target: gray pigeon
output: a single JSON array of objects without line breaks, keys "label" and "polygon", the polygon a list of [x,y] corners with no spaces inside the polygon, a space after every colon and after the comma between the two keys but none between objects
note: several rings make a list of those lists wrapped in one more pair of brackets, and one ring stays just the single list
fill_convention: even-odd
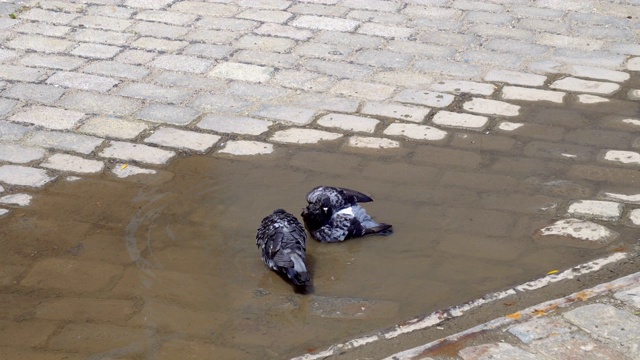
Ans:
[{"label": "gray pigeon", "polygon": [[373,201],[370,197],[354,190],[341,188],[320,186],[313,189],[307,196],[308,205],[301,214],[308,229],[314,238],[321,242],[337,242],[372,234],[389,235],[392,231],[392,226],[374,221],[358,203]]},{"label": "gray pigeon", "polygon": [[277,209],[270,215],[263,219],[256,235],[256,243],[262,252],[262,258],[266,265],[273,270],[288,277],[294,285],[299,287],[310,285],[310,275],[305,264],[306,240],[307,235],[301,223],[291,214],[281,209]]}]

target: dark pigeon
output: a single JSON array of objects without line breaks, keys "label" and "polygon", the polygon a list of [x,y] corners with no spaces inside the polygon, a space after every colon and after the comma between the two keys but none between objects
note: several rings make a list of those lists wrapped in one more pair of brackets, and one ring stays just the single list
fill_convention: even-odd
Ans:
[{"label": "dark pigeon", "polygon": [[321,242],[337,242],[373,234],[387,235],[392,233],[392,226],[374,221],[358,203],[374,201],[368,196],[353,190],[331,187],[316,187],[307,196],[308,205],[301,214],[308,229],[314,238]]},{"label": "dark pigeon", "polygon": [[256,243],[262,252],[262,258],[266,265],[273,270],[287,277],[296,287],[305,287],[309,285],[311,280],[305,261],[306,243],[306,233],[302,224],[298,221],[296,217],[282,209],[277,209],[270,215],[263,219],[256,235]]}]

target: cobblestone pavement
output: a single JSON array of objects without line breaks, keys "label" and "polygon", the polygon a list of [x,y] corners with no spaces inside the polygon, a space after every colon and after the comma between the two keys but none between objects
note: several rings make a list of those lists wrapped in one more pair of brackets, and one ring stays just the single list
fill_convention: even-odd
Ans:
[{"label": "cobblestone pavement", "polygon": [[[229,157],[256,155],[267,156],[279,150],[330,142],[346,152],[367,151],[383,155],[409,147],[417,150],[406,156],[416,169],[428,170],[423,165],[451,166],[452,171],[421,174],[433,181],[465,188],[499,191],[518,187],[509,175],[548,167],[573,180],[607,187],[599,192],[572,189],[569,203],[548,208],[563,218],[539,230],[536,237],[555,236],[606,243],[620,235],[610,227],[640,228],[640,176],[640,137],[640,1],[595,1],[511,0],[507,1],[423,0],[392,1],[374,0],[242,0],[230,1],[124,0],[48,1],[0,1],[0,216],[10,216],[12,210],[29,204],[34,194],[54,181],[107,172],[123,177],[138,173],[154,173],[177,157],[200,154]],[[591,342],[576,326],[617,342],[621,333],[597,330],[579,314],[587,310],[610,317],[619,316],[637,328],[636,317],[623,317],[608,305],[587,305],[553,318],[576,345],[585,340],[585,348],[609,346]],[[510,207],[525,206],[543,207],[548,198],[509,196]],[[467,359],[485,351],[513,351],[505,344],[495,344],[469,350]],[[632,356],[636,350],[611,345],[613,350]],[[600,113],[594,120],[574,112]],[[400,165],[397,174],[417,174]],[[540,345],[543,353],[555,344]],[[43,327],[44,338],[54,331]],[[553,339],[541,336],[534,344]]]}]

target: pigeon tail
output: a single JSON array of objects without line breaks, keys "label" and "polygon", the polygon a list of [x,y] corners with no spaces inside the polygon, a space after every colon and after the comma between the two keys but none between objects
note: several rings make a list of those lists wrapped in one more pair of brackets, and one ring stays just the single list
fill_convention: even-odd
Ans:
[{"label": "pigeon tail", "polygon": [[286,269],[287,276],[290,278],[295,285],[300,286],[308,285],[311,279],[303,259],[297,254],[291,254],[291,259],[293,262],[293,268],[290,267]]},{"label": "pigeon tail", "polygon": [[364,234],[366,235],[375,234],[383,236],[385,236],[389,235],[393,233],[392,225],[381,223],[380,222],[377,226],[364,228],[366,229],[365,230]]}]

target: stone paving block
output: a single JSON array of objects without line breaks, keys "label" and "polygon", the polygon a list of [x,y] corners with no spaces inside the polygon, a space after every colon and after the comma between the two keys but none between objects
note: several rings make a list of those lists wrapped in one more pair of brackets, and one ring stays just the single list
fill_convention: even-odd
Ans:
[{"label": "stone paving block", "polygon": [[282,143],[309,144],[315,144],[322,141],[330,141],[335,140],[343,136],[342,134],[313,129],[293,128],[288,128],[290,129],[281,130],[274,133],[269,139],[270,141]]},{"label": "stone paving block", "polygon": [[119,94],[125,96],[136,98],[149,100],[164,103],[171,103],[173,104],[180,103],[191,96],[192,92],[182,89],[170,88],[144,83],[131,83],[125,85],[120,88]]},{"label": "stone paving block", "polygon": [[178,148],[189,149],[204,152],[211,148],[217,142],[220,140],[220,136],[176,129],[172,128],[163,127],[154,131],[152,135],[145,139],[145,143],[151,143],[163,146]]},{"label": "stone paving block", "polygon": [[357,31],[359,33],[369,35],[378,36],[386,38],[401,39],[406,39],[410,37],[414,32],[413,28],[384,25],[367,22],[359,27]]},{"label": "stone paving block", "polygon": [[640,100],[640,89],[632,89],[628,91],[627,95],[628,99],[633,100]]},{"label": "stone paving block", "polygon": [[388,50],[396,53],[409,54],[419,57],[438,58],[450,58],[454,56],[457,51],[454,47],[430,44],[426,44],[399,39],[397,40],[390,40],[387,46]]},{"label": "stone paving block", "polygon": [[447,136],[447,132],[430,126],[413,124],[399,123],[390,124],[384,131],[384,134],[395,136],[403,136],[411,139],[433,141],[439,141],[445,139]]},{"label": "stone paving block", "polygon": [[17,194],[13,194],[0,197],[0,204],[6,205],[25,206],[29,205],[32,199],[32,196],[28,194],[23,193],[19,193]]},{"label": "stone paving block", "polygon": [[293,53],[300,56],[311,58],[318,58],[337,61],[345,59],[353,53],[353,49],[346,45],[336,44],[329,44],[314,42],[305,42],[295,47]]},{"label": "stone paving block", "polygon": [[448,127],[461,128],[473,130],[480,130],[484,129],[487,124],[489,119],[484,116],[474,115],[462,113],[457,113],[446,111],[440,111],[436,113],[432,120],[433,123],[442,126]]},{"label": "stone paving block", "polygon": [[[36,321],[23,319],[22,321],[16,321],[0,320],[0,345],[9,346],[16,346],[21,347],[24,352],[24,348],[39,347],[44,345],[49,337],[57,330],[57,324],[40,321]],[[3,347],[3,355],[12,353],[11,349],[6,353]],[[26,354],[22,351],[17,358],[21,358]]]},{"label": "stone paving block", "polygon": [[176,71],[192,73],[204,73],[211,67],[212,63],[211,61],[190,56],[166,54],[165,55],[161,55],[152,61],[149,65],[157,68]]},{"label": "stone paving block", "polygon": [[142,102],[138,100],[130,99],[120,96],[97,94],[83,91],[64,95],[59,102],[62,107],[83,111],[89,113],[110,115],[119,116],[124,116],[129,115],[142,107]]},{"label": "stone paving block", "polygon": [[71,54],[82,57],[86,57],[96,59],[107,59],[112,58],[120,52],[122,48],[115,46],[99,44],[87,43],[82,43],[72,50]]},{"label": "stone paving block", "polygon": [[389,12],[395,12],[399,10],[401,5],[396,3],[386,1],[378,0],[346,0],[342,2],[342,5],[350,8],[371,10]]},{"label": "stone paving block", "polygon": [[501,97],[506,100],[536,101],[546,101],[556,103],[563,103],[566,93],[558,91],[553,91],[512,86],[503,86]]},{"label": "stone paving block", "polygon": [[354,60],[355,62],[365,64],[370,66],[386,68],[406,68],[413,58],[414,56],[385,50],[371,50],[360,51]]},{"label": "stone paving block", "polygon": [[455,98],[453,95],[435,92],[412,89],[404,89],[393,98],[395,101],[440,108],[445,107],[451,104]]},{"label": "stone paving block", "polygon": [[121,6],[95,6],[87,8],[86,15],[99,16],[112,17],[122,19],[126,19],[130,18],[135,11],[134,9],[129,8]]},{"label": "stone paving block", "polygon": [[2,95],[10,98],[14,98],[27,101],[32,101],[50,105],[60,98],[66,90],[57,87],[39,84],[34,84],[16,83],[3,92]]},{"label": "stone paving block", "polygon": [[271,154],[274,150],[273,145],[268,143],[260,142],[256,141],[236,140],[226,142],[225,147],[217,152],[225,154],[244,156],[251,155],[262,155]]},{"label": "stone paving block", "polygon": [[493,51],[479,50],[471,50],[461,53],[459,56],[461,60],[467,63],[478,64],[486,64],[492,66],[498,66],[506,68],[516,69],[522,67],[522,58],[519,54],[502,53]]},{"label": "stone paving block", "polygon": [[345,45],[354,48],[378,48],[383,46],[383,41],[381,38],[352,33],[346,33],[338,31],[323,31],[313,40],[323,43],[338,45]]},{"label": "stone paving block", "polygon": [[48,22],[56,24],[69,24],[73,20],[79,16],[78,14],[61,12],[62,11],[53,11],[45,10],[37,8],[32,8],[20,13],[20,19],[26,19],[33,20],[39,22]]},{"label": "stone paving block", "polygon": [[640,153],[630,151],[614,150],[605,150],[602,159],[604,160],[626,165],[640,165]]},{"label": "stone paving block", "polygon": [[597,219],[609,221],[617,221],[621,216],[623,209],[623,205],[620,203],[608,201],[588,200],[580,200],[572,203],[567,210],[567,214],[574,217],[583,217],[591,219]]},{"label": "stone paving block", "polygon": [[287,11],[273,10],[257,9],[253,9],[247,9],[236,15],[236,17],[246,19],[253,20],[270,23],[275,23],[282,24],[286,22],[294,15]]},{"label": "stone paving block", "polygon": [[178,125],[186,125],[190,123],[198,117],[200,112],[191,108],[171,105],[153,104],[142,109],[136,113],[136,118],[144,120],[159,123],[166,123]]},{"label": "stone paving block", "polygon": [[591,304],[576,308],[563,314],[565,318],[586,331],[596,336],[608,339],[630,347],[638,342],[640,330],[640,320],[637,316],[633,316],[627,311],[619,310],[612,306],[603,304]]},{"label": "stone paving block", "polygon": [[73,70],[79,67],[87,61],[83,59],[76,57],[56,55],[44,55],[36,53],[32,53],[23,57],[20,61],[20,63],[27,66],[40,67],[64,70]]},{"label": "stone paving block", "polygon": [[310,108],[332,111],[352,113],[357,110],[360,102],[356,99],[352,99],[327,95],[320,93],[308,93],[306,94],[302,94],[296,97],[293,101],[296,105],[309,107]]},{"label": "stone paving block", "polygon": [[275,75],[272,81],[277,84],[289,88],[293,88],[302,90],[323,92],[332,87],[335,82],[335,79],[329,77],[315,72],[280,69]]},{"label": "stone paving block", "polygon": [[294,27],[282,25],[274,23],[265,23],[257,28],[254,32],[261,35],[266,35],[282,37],[290,38],[296,40],[306,40],[312,37],[314,35],[311,31],[300,29]]},{"label": "stone paving block", "polygon": [[318,15],[323,16],[340,17],[345,16],[350,9],[349,8],[337,5],[338,0],[314,0],[312,1],[300,2],[293,5],[286,10],[296,14]]},{"label": "stone paving block", "polygon": [[516,85],[531,86],[543,86],[547,78],[546,76],[528,73],[519,72],[507,70],[491,70],[483,77],[487,81],[491,81],[502,82]]},{"label": "stone paving block", "polygon": [[639,227],[640,227],[640,209],[634,209],[629,212],[628,217],[629,222],[632,226]]},{"label": "stone paving block", "polygon": [[119,178],[126,178],[130,176],[145,174],[152,175],[157,173],[156,170],[141,168],[133,165],[127,164],[117,163],[111,170],[113,174]]},{"label": "stone paving block", "polygon": [[147,348],[149,342],[144,329],[132,328],[106,324],[80,323],[72,323],[67,325],[58,333],[49,340],[49,348],[56,350],[63,350],[82,353],[103,353],[111,351],[114,349],[127,348],[139,349],[142,351]]},{"label": "stone paving block", "polygon": [[18,52],[6,49],[0,49],[0,61],[4,62],[8,62],[8,60],[12,60],[19,57],[19,56]]},{"label": "stone paving block", "polygon": [[46,82],[48,84],[70,88],[102,92],[106,92],[119,83],[119,81],[112,78],[75,72],[58,71],[48,78]]},{"label": "stone paving block", "polygon": [[4,64],[0,69],[0,79],[15,81],[28,82],[37,82],[41,80],[47,76],[47,72],[45,70],[26,67],[20,66],[8,65]]},{"label": "stone paving block", "polygon": [[189,28],[181,26],[177,26],[165,24],[154,22],[140,21],[133,24],[127,31],[136,33],[142,36],[157,36],[157,34],[162,34],[162,37],[166,38],[175,39],[180,38],[187,34],[190,30]]},{"label": "stone paving block", "polygon": [[626,81],[630,78],[629,74],[624,72],[612,70],[593,67],[587,66],[573,65],[569,67],[569,73],[576,77],[584,77],[593,79],[604,80],[612,82],[622,82]]},{"label": "stone paving block", "polygon": [[[535,32],[527,30],[518,28],[509,28],[509,31],[504,31],[504,27],[500,25],[486,24],[478,24],[473,26],[469,30],[470,32],[484,38],[509,38],[513,39],[522,40],[530,39],[535,37]],[[522,21],[527,19],[520,19],[518,25],[522,26]],[[537,30],[535,27],[531,30]]]},{"label": "stone paving block", "polygon": [[24,23],[18,26],[13,28],[14,31],[21,33],[40,34],[40,35],[56,37],[63,37],[69,32],[71,28],[67,26],[62,26],[46,24],[41,22],[36,23]]},{"label": "stone paving block", "polygon": [[[222,30],[196,29],[190,32],[184,39],[192,43],[225,44],[233,43],[235,48],[245,48],[249,47],[262,48],[274,48],[277,46],[282,46],[284,42],[287,49],[291,47],[290,40],[247,35],[238,40],[235,40],[245,32],[238,32]],[[267,41],[261,42],[255,39],[263,39]],[[246,38],[250,38],[257,41],[252,42]]]},{"label": "stone paving block", "polygon": [[29,128],[29,127],[17,124],[12,123],[7,121],[0,120],[0,139],[7,141],[15,141],[20,140],[28,133],[34,129]]},{"label": "stone paving block", "polygon": [[343,95],[363,98],[373,100],[381,101],[390,97],[395,92],[395,87],[374,83],[352,80],[340,80],[331,90],[331,92]]},{"label": "stone paving block", "polygon": [[[3,98],[0,98],[0,116],[3,116],[7,114],[13,110],[13,108],[19,103],[16,101]],[[0,129],[0,133],[1,135],[1,131]]]},{"label": "stone paving block", "polygon": [[486,360],[490,359],[495,360],[542,360],[542,358],[538,356],[506,343],[492,343],[468,347],[467,347],[459,351],[458,354],[463,360]]},{"label": "stone paving block", "polygon": [[98,43],[110,45],[116,45],[121,46],[126,44],[133,38],[134,34],[123,33],[112,31],[108,31],[93,29],[83,29],[75,32],[73,35],[74,39],[79,42]]},{"label": "stone paving block", "polygon": [[[45,154],[45,150],[35,147],[27,147],[20,145],[16,144],[4,143],[0,143],[0,161],[3,161],[22,164],[26,163],[43,158]],[[0,130],[0,134],[2,133]]]},{"label": "stone paving block", "polygon": [[77,173],[98,173],[102,171],[105,165],[100,161],[91,160],[82,158],[81,157],[64,154],[54,154],[41,164],[42,167],[61,171]]},{"label": "stone paving block", "polygon": [[190,55],[209,58],[212,59],[222,59],[228,56],[233,50],[232,46],[225,45],[203,44],[195,43],[197,44],[191,44],[184,48],[183,53],[186,55]]},{"label": "stone paving block", "polygon": [[355,148],[374,149],[391,149],[400,147],[400,143],[397,141],[384,138],[371,137],[355,136],[351,136],[348,141],[347,146]]},{"label": "stone paving block", "polygon": [[530,344],[535,340],[558,336],[563,334],[567,334],[578,329],[574,326],[573,326],[562,318],[558,317],[551,317],[549,318],[534,318],[523,323],[508,328],[508,332],[514,335],[526,344]]},{"label": "stone paving block", "polygon": [[380,120],[358,116],[334,113],[325,115],[318,119],[317,124],[326,127],[338,128],[343,130],[361,132],[366,132],[373,133]]},{"label": "stone paving block", "polygon": [[161,149],[140,144],[136,144],[125,142],[115,141],[111,141],[109,145],[99,153],[100,156],[109,158],[113,158],[125,161],[129,160],[152,164],[166,164],[175,154],[175,152]]},{"label": "stone paving block", "polygon": [[504,102],[494,100],[479,98],[473,98],[473,99],[464,103],[463,106],[464,109],[471,112],[490,115],[511,116],[515,116],[519,115],[520,106],[515,105]]},{"label": "stone paving block", "polygon": [[430,112],[431,108],[421,107],[415,107],[402,105],[393,103],[371,102],[366,102],[360,111],[361,113],[365,114],[414,122],[422,122]]},{"label": "stone paving block", "polygon": [[89,154],[102,144],[105,139],[79,134],[66,132],[44,131],[34,131],[25,141],[26,144],[48,148],[53,148],[63,150],[72,151],[84,154]]},{"label": "stone paving block", "polygon": [[253,104],[249,101],[243,100],[235,96],[231,96],[215,94],[206,94],[199,96],[191,103],[191,106],[205,112],[237,113],[241,112]]},{"label": "stone paving block", "polygon": [[421,60],[414,62],[413,67],[419,71],[441,75],[446,75],[466,79],[474,79],[481,75],[481,68],[475,65],[447,60]]},{"label": "stone paving block", "polygon": [[40,187],[56,178],[48,176],[45,170],[15,165],[4,165],[0,167],[0,181],[11,185],[15,185],[33,187]]},{"label": "stone paving block", "polygon": [[310,70],[333,76],[340,78],[359,79],[366,77],[372,74],[373,70],[367,66],[345,63],[313,59],[303,63],[302,65]]},{"label": "stone paving block", "polygon": [[539,236],[567,237],[573,239],[585,241],[605,244],[618,237],[619,234],[602,225],[589,221],[571,218],[557,221],[550,225],[539,230]]},{"label": "stone paving block", "polygon": [[196,75],[166,71],[161,73],[153,79],[153,82],[170,87],[183,87],[191,89],[197,89],[209,91],[222,90],[220,89],[226,88],[227,84],[216,79],[213,79]]},{"label": "stone paving block", "polygon": [[264,82],[270,79],[274,70],[273,68],[269,67],[238,63],[230,62],[226,62],[217,65],[209,74],[211,76],[235,80],[255,82]]},{"label": "stone paving block", "polygon": [[354,31],[360,23],[358,21],[345,19],[328,17],[309,15],[303,15],[298,17],[294,21],[290,22],[292,26],[320,30],[341,31],[346,32]]},{"label": "stone paving block", "polygon": [[63,53],[68,51],[75,43],[71,41],[37,35],[18,35],[10,41],[6,43],[6,46],[10,48],[26,50],[32,50],[37,52],[50,53]]},{"label": "stone paving block", "polygon": [[535,138],[558,141],[564,138],[564,128],[525,123],[517,123],[505,121],[501,121],[495,129],[499,130],[499,131],[512,133],[519,136],[525,136]]},{"label": "stone paving block", "polygon": [[627,70],[634,71],[640,71],[640,57],[636,57],[629,59],[626,64],[626,66]]},{"label": "stone paving block", "polygon": [[204,3],[200,1],[182,1],[171,6],[170,11],[175,11],[201,15],[203,16],[226,17],[230,17],[240,12],[237,6],[233,4]]},{"label": "stone paving block", "polygon": [[525,56],[529,56],[532,54],[538,54],[543,55],[548,51],[549,47],[547,46],[534,44],[529,42],[510,39],[493,39],[488,42],[485,46],[486,49],[501,52],[520,54]]},{"label": "stone paving block", "polygon": [[435,91],[444,92],[448,92],[456,94],[467,93],[487,96],[492,95],[496,88],[494,85],[490,84],[467,81],[457,80],[441,80],[430,85],[430,89]]},{"label": "stone paving block", "polygon": [[234,42],[234,47],[242,49],[248,49],[268,52],[285,53],[289,52],[296,44],[294,40],[285,38],[272,37],[266,36],[246,35]]},{"label": "stone paving block", "polygon": [[553,82],[550,86],[550,88],[575,92],[582,92],[607,95],[610,95],[618,91],[620,87],[620,85],[613,83],[584,80],[571,77],[569,77]]},{"label": "stone paving block", "polygon": [[163,8],[172,3],[174,1],[168,0],[156,0],[158,1],[150,0],[128,0],[124,1],[124,5],[137,8],[150,9],[158,9]]},{"label": "stone paving block", "polygon": [[564,359],[623,359],[627,357],[623,354],[610,346],[602,343],[586,335],[575,333],[577,334],[563,334],[558,336],[554,336],[534,342],[531,346],[535,351],[543,356],[547,356],[551,358]]},{"label": "stone paving block", "polygon": [[191,23],[196,20],[198,16],[194,14],[181,13],[169,11],[161,10],[144,10],[138,12],[135,16],[136,19],[150,21],[154,21],[158,22],[171,24],[176,25],[186,25]]},{"label": "stone paving block", "polygon": [[246,99],[252,101],[266,102],[266,100],[272,100],[278,98],[284,99],[293,93],[291,90],[269,84],[268,85],[238,81],[234,81],[227,85],[225,92],[225,94]]},{"label": "stone paving block", "polygon": [[82,69],[84,72],[108,76],[113,77],[117,77],[135,80],[140,80],[146,77],[151,72],[143,67],[129,64],[125,64],[113,61],[99,61],[97,62],[93,62]]},{"label": "stone paving block", "polygon": [[80,112],[50,107],[40,106],[32,106],[24,111],[16,113],[7,119],[16,122],[23,122],[45,127],[50,129],[61,130],[68,130],[74,128],[77,123],[86,115]]},{"label": "stone paving block", "polygon": [[253,113],[253,115],[293,124],[298,125],[306,125],[312,122],[316,111],[311,109],[285,106],[275,106],[263,105],[262,107]]},{"label": "stone paving block", "polygon": [[112,17],[98,16],[83,16],[77,18],[71,22],[71,25],[78,27],[82,27],[100,29],[116,31],[122,32],[133,24],[133,21],[128,19],[120,19]]},{"label": "stone paving block", "polygon": [[616,69],[620,69],[626,58],[626,56],[599,51],[588,51],[568,49],[557,49],[554,53],[554,59],[564,63],[607,68]]},{"label": "stone paving block", "polygon": [[227,30],[237,32],[253,30],[261,24],[255,21],[233,18],[229,18],[211,17],[205,16],[196,21],[196,26],[199,27],[208,29]]},{"label": "stone paving block", "polygon": [[[616,292],[614,295],[615,298],[620,300],[626,303],[630,306],[640,309],[640,287],[635,287],[630,289],[622,291]],[[639,208],[635,210],[640,210]]]},{"label": "stone paving block", "polygon": [[[186,41],[180,41],[164,39],[160,39],[151,37],[140,37],[131,43],[131,47],[150,51],[163,52],[176,52],[184,48],[190,44]],[[169,62],[165,60],[160,67],[165,67],[169,66],[173,67],[174,64]]]},{"label": "stone paving block", "polygon": [[121,118],[97,116],[89,119],[82,124],[78,131],[100,137],[124,139],[133,139],[139,135],[142,132],[150,127],[142,122],[120,119]]}]

